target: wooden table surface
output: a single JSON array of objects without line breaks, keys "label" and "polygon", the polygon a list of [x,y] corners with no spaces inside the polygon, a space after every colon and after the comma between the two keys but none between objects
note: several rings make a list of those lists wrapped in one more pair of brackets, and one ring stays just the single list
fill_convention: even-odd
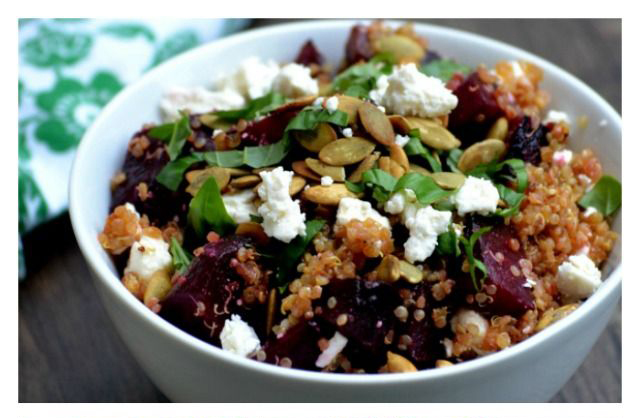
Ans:
[{"label": "wooden table surface", "polygon": [[[19,402],[162,402],[168,400],[148,379],[127,350],[109,320],[89,276],[89,271],[81,255],[71,229],[68,216],[64,215],[31,233],[24,241],[29,275],[19,286]],[[572,73],[590,85],[620,112],[621,106],[621,22],[617,20],[434,20],[429,22],[467,30],[511,43],[548,59]],[[621,317],[619,306],[611,321],[582,366],[553,400],[557,402],[621,402]],[[262,26],[279,22],[271,20],[254,21],[253,26]]]}]

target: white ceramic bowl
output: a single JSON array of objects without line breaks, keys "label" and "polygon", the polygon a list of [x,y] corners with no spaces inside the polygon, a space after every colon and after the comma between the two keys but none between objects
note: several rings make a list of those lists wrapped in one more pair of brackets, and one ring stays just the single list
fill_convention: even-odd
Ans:
[{"label": "white ceramic bowl", "polygon": [[[428,370],[407,374],[365,375],[344,375],[285,369],[239,357],[192,337],[150,311],[124,288],[112,263],[96,239],[109,211],[109,180],[121,165],[130,136],[144,123],[158,120],[158,103],[165,88],[174,85],[208,85],[216,73],[233,70],[242,59],[251,55],[291,62],[304,41],[310,37],[333,64],[341,60],[352,20],[305,22],[271,27],[247,32],[205,45],[183,54],[151,71],[112,100],[85,134],[78,150],[70,182],[70,210],[73,227],[80,247],[90,267],[103,302],[123,339],[140,364],[158,388],[174,401],[358,401],[362,402],[465,401],[547,401],[560,389],[580,365],[607,323],[620,297],[621,281],[621,247],[619,239],[604,269],[605,283],[575,313],[521,343],[501,352],[448,368]],[[418,24],[415,31],[429,38],[431,47],[470,65],[481,63],[491,65],[502,59],[524,59],[537,63],[545,72],[544,88],[553,94],[552,108],[567,111],[574,121],[582,114],[592,121],[586,129],[574,129],[570,144],[577,149],[592,147],[600,158],[605,171],[621,179],[621,118],[606,102],[585,84],[556,66],[524,51],[493,40],[451,29]],[[619,212],[612,227],[620,234],[621,216]],[[599,120],[607,120],[607,126],[599,126]]]}]

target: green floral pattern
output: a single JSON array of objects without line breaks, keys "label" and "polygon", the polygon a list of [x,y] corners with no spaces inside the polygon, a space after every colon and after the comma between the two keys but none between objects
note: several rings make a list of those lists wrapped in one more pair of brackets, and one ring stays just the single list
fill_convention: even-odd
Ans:
[{"label": "green floral pattern", "polygon": [[86,57],[92,45],[92,39],[89,35],[82,33],[68,33],[52,29],[45,25],[39,27],[38,36],[27,41],[22,48],[22,53],[26,61],[35,66],[40,67],[58,67],[71,65]]}]

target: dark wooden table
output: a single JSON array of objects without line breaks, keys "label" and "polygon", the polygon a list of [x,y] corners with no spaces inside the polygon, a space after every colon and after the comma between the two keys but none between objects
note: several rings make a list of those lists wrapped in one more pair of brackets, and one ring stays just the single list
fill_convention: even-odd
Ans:
[{"label": "dark wooden table", "polygon": [[[34,231],[24,240],[29,276],[19,287],[19,402],[161,402],[167,400],[144,374],[127,350],[112,326],[90,280],[88,269],[81,255],[71,229],[68,216],[65,215]],[[548,59],[574,74],[590,85],[617,109],[621,110],[621,22],[617,20],[434,20],[430,22],[476,32],[516,45]],[[619,308],[583,365],[553,400],[557,402],[621,402],[621,317]],[[253,26],[278,23],[272,20],[259,20]]]}]

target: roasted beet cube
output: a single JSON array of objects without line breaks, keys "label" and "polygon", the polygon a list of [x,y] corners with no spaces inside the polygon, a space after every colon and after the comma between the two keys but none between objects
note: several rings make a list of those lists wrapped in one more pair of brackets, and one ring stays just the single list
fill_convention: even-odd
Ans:
[{"label": "roasted beet cube", "polygon": [[355,25],[351,31],[346,46],[346,61],[347,65],[351,65],[363,60],[367,61],[374,56],[374,51],[370,42],[368,32],[368,27],[363,25]]},{"label": "roasted beet cube", "polygon": [[527,116],[525,116],[510,137],[508,142],[509,144],[506,158],[518,158],[535,165],[539,165],[541,161],[541,147],[548,144],[546,137],[547,130],[545,126],[541,124],[535,131],[531,125],[531,119]]},{"label": "roasted beet cube", "polygon": [[243,145],[247,146],[266,145],[274,143],[282,139],[285,129],[292,118],[298,113],[300,109],[289,109],[282,111],[277,110],[262,119],[252,121],[248,123],[246,128],[241,132],[240,137]]},{"label": "roasted beet cube", "polygon": [[490,127],[503,113],[496,100],[495,95],[495,89],[493,85],[482,81],[477,72],[472,72],[453,92],[458,99],[458,104],[449,116],[448,129],[463,142],[463,146],[468,146],[476,142],[484,139],[487,132]]},{"label": "roasted beet cube", "polygon": [[[278,337],[272,334],[265,344],[263,349],[267,355],[266,361],[270,363],[290,366],[294,368],[310,370],[318,370],[315,363],[321,353],[318,343],[318,341],[323,335],[318,324],[314,321],[303,321],[289,328],[282,336]],[[291,360],[288,365],[286,359]],[[281,363],[283,358],[285,363]]]},{"label": "roasted beet cube", "polygon": [[241,295],[242,287],[242,280],[231,266],[231,262],[240,248],[249,246],[249,240],[241,237],[233,237],[206,244],[203,248],[203,252],[196,257],[183,277],[178,278],[175,286],[167,297],[161,304],[160,315],[181,329],[203,340],[219,345],[219,335],[224,325],[225,320],[233,313],[238,312],[238,300]]},{"label": "roasted beet cube", "polygon": [[526,259],[513,227],[502,224],[494,226],[491,230],[480,237],[477,245],[483,261],[487,269],[487,277],[484,285],[494,285],[498,291],[492,296],[493,302],[484,307],[494,314],[518,316],[535,307],[533,296],[530,287],[527,287],[527,281],[522,271],[521,261]]},{"label": "roasted beet cube", "polygon": [[308,40],[302,47],[295,61],[296,63],[307,66],[310,66],[311,64],[322,65],[324,61],[324,57],[322,55],[318,50],[312,40]]}]

